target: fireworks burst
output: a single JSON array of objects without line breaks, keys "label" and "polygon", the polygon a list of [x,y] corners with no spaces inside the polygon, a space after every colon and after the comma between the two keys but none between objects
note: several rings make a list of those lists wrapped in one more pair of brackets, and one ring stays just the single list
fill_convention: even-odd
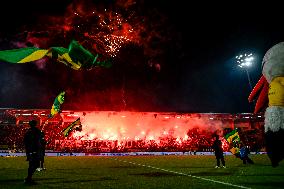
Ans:
[{"label": "fireworks burst", "polygon": [[107,55],[111,57],[115,57],[119,51],[121,47],[129,42],[138,42],[134,32],[134,28],[128,23],[126,18],[125,20],[119,12],[114,12],[110,10],[104,9],[104,11],[93,10],[89,12],[78,9],[77,11],[72,14],[67,14],[63,28],[65,33],[71,32],[81,34],[83,34],[82,39],[85,42],[91,43],[93,49]]},{"label": "fireworks burst", "polygon": [[[140,42],[140,34],[143,27],[137,21],[138,17],[132,12],[128,12],[121,9],[116,11],[109,9],[97,7],[94,9],[95,6],[80,2],[74,3],[68,6],[63,16],[47,16],[40,18],[45,20],[46,25],[42,25],[40,29],[41,30],[48,31],[49,39],[51,41],[59,41],[56,39],[60,39],[64,42],[73,39],[77,40],[85,47],[91,51],[98,53],[106,57],[116,57],[122,47],[130,43],[139,44]],[[27,39],[28,43],[32,41],[34,46],[40,46],[40,40],[36,41],[35,38],[36,33],[39,33],[43,31],[33,32],[28,32]],[[124,11],[124,15],[120,12]],[[38,26],[36,30],[39,30]]]}]

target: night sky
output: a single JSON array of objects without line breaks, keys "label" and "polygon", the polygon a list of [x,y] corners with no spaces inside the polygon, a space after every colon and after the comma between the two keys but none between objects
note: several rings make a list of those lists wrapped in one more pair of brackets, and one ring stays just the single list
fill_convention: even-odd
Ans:
[{"label": "night sky", "polygon": [[[0,40],[0,49],[3,50],[31,46],[46,48],[53,46],[62,46],[67,48],[69,43],[73,39],[79,41],[82,45],[93,53],[99,53],[102,59],[111,58],[113,66],[109,68],[99,68],[77,71],[48,59],[44,59],[35,63],[15,64],[0,62],[0,108],[50,108],[55,97],[63,90],[67,92],[63,109],[83,110],[144,111],[161,111],[213,113],[232,113],[253,112],[253,105],[248,103],[247,98],[250,92],[250,88],[246,71],[236,66],[235,57],[241,53],[253,53],[255,57],[254,65],[248,69],[253,87],[261,76],[261,61],[266,51],[275,44],[284,40],[284,30],[281,20],[282,12],[276,8],[282,6],[251,4],[237,2],[229,4],[216,4],[205,2],[193,4],[189,1],[149,0],[140,1],[128,0],[109,1],[105,0],[96,1],[48,0],[28,0],[24,1],[10,1],[1,5],[0,17],[1,21]],[[111,53],[107,53],[107,43],[103,40],[106,35],[125,36],[118,49]],[[101,20],[106,21],[104,26],[99,25]],[[120,18],[122,22],[117,26],[118,22],[116,18]]]}]

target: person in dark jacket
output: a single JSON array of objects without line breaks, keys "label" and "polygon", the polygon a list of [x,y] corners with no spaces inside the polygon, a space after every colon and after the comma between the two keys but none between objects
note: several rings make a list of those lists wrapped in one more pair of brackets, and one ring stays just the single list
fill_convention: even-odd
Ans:
[{"label": "person in dark jacket", "polygon": [[29,184],[33,184],[34,182],[32,179],[32,177],[37,168],[39,167],[40,163],[40,159],[42,150],[41,137],[41,131],[36,127],[37,125],[37,121],[35,120],[33,120],[29,122],[29,124],[30,128],[27,131],[24,136],[24,143],[26,152],[27,160],[28,162],[29,160],[28,174],[24,181],[25,183]]},{"label": "person in dark jacket", "polygon": [[227,168],[225,166],[225,162],[223,153],[222,144],[221,140],[219,140],[219,135],[215,135],[215,139],[213,144],[212,147],[215,153],[216,161],[217,159],[217,164],[215,168],[220,168],[220,160],[221,160],[223,167],[223,168]]},{"label": "person in dark jacket", "polygon": [[249,156],[250,152],[249,148],[246,146],[241,142],[240,145],[240,152],[239,154],[240,158],[243,162],[243,164],[249,163],[250,164],[254,164],[254,163],[250,158]]},{"label": "person in dark jacket", "polygon": [[43,131],[41,131],[41,136],[40,140],[41,144],[40,157],[40,164],[39,168],[35,169],[38,171],[46,170],[46,168],[44,166],[45,150],[46,144],[47,143],[45,139],[45,135]]}]

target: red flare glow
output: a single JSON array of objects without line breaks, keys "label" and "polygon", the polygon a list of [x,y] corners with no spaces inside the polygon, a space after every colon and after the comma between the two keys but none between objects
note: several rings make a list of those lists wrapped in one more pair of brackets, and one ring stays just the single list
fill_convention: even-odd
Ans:
[{"label": "red flare glow", "polygon": [[[63,122],[69,122],[80,117],[84,129],[80,132],[74,131],[68,139],[77,141],[78,140],[98,142],[101,141],[107,141],[118,146],[125,146],[125,143],[131,142],[143,143],[149,145],[157,145],[158,149],[172,144],[175,148],[189,146],[203,146],[207,148],[211,146],[212,134],[217,130],[221,129],[222,125],[221,120],[212,120],[207,117],[202,118],[193,114],[176,115],[174,114],[166,114],[138,112],[105,112],[76,112],[72,114],[63,115]],[[226,148],[226,143],[224,143],[224,148]]]}]

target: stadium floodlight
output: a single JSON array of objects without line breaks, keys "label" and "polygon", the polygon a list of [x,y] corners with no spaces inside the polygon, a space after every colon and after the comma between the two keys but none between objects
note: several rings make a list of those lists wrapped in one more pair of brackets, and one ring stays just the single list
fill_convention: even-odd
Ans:
[{"label": "stadium floodlight", "polygon": [[242,68],[249,67],[253,64],[254,57],[253,57],[252,53],[248,54],[242,54],[238,56],[236,56],[238,66]]},{"label": "stadium floodlight", "polygon": [[252,91],[252,86],[250,76],[248,70],[248,68],[252,66],[254,58],[252,53],[247,54],[246,52],[245,54],[241,54],[235,57],[236,59],[236,61],[239,67],[244,69],[246,71],[249,83],[250,88]]}]

